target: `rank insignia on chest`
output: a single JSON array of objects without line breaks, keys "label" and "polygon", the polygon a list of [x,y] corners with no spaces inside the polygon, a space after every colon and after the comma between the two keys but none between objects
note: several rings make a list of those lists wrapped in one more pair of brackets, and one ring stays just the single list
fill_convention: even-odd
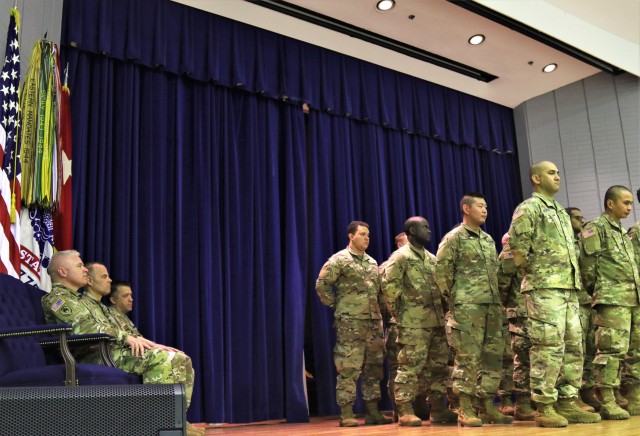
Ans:
[{"label": "rank insignia on chest", "polygon": [[591,229],[582,232],[582,238],[585,239],[590,237],[594,235],[595,235],[595,230]]}]

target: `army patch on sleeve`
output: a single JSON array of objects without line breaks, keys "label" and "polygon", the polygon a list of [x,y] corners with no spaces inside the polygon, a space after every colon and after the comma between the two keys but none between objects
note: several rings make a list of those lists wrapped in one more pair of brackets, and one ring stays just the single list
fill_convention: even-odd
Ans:
[{"label": "army patch on sleeve", "polygon": [[60,298],[51,306],[51,310],[55,312],[57,312],[60,308],[64,304],[65,300]]},{"label": "army patch on sleeve", "polygon": [[514,213],[512,217],[512,221],[516,221],[519,218],[524,214],[524,210],[520,209]]},{"label": "army patch on sleeve", "polygon": [[583,231],[581,236],[582,236],[583,239],[586,239],[590,237],[595,235],[595,231],[592,229],[584,231]]},{"label": "army patch on sleeve", "polygon": [[503,258],[506,259],[512,259],[514,257],[513,253],[509,252],[504,252],[503,254]]}]

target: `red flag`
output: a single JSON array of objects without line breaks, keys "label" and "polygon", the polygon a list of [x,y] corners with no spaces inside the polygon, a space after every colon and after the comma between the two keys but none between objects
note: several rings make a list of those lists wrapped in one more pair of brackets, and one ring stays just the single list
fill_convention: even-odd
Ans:
[{"label": "red flag", "polygon": [[0,273],[8,274],[16,278],[20,278],[20,206],[21,192],[20,179],[21,171],[19,153],[19,144],[17,132],[19,126],[18,97],[18,89],[20,78],[19,43],[18,38],[19,32],[20,16],[17,10],[12,7],[6,45],[4,63],[0,77],[0,163],[2,167],[0,171]]},{"label": "red flag", "polygon": [[[55,248],[59,251],[73,249],[72,232],[72,179],[71,175],[72,155],[72,143],[70,110],[69,101],[70,91],[66,84],[66,76],[65,83],[61,90],[59,100],[60,105],[59,112],[59,142],[61,151],[62,171],[62,186],[60,190],[60,198],[56,213],[53,214],[54,234]],[[56,60],[59,68],[59,59]]]}]

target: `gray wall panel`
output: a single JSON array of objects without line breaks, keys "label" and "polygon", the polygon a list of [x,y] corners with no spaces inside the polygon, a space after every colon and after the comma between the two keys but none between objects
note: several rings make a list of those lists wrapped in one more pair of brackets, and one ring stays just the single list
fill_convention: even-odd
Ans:
[{"label": "gray wall panel", "polygon": [[[562,173],[563,187],[555,198],[563,204],[581,208],[588,220],[602,213],[602,203],[605,191],[612,185],[619,184],[630,187],[635,194],[640,185],[640,78],[626,73],[618,76],[601,73],[525,102],[514,110],[516,134],[520,156],[521,173],[526,174],[531,163],[542,160],[554,161]],[[640,218],[640,206],[636,201],[633,213],[622,223],[627,227]],[[528,197],[531,191],[528,181],[523,180],[523,196]]]}]

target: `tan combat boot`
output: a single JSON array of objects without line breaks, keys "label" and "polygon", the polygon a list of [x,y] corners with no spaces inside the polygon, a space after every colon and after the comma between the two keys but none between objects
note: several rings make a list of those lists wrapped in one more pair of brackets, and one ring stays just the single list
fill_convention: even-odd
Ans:
[{"label": "tan combat boot", "polygon": [[471,396],[467,394],[461,393],[459,395],[459,406],[457,412],[458,417],[457,419],[458,423],[464,426],[475,427],[482,426],[483,422],[476,414],[472,406]]},{"label": "tan combat boot", "polygon": [[500,397],[500,406],[499,410],[502,414],[512,416],[514,416],[515,410],[515,408],[511,398],[511,395],[503,395],[501,396]]},{"label": "tan combat boot", "polygon": [[622,394],[619,387],[615,387],[617,388],[614,388],[614,395],[616,402],[621,408],[626,409],[627,409],[628,405],[628,401]]},{"label": "tan combat boot", "polygon": [[494,405],[492,396],[491,397],[481,399],[480,412],[478,416],[482,421],[484,423],[507,424],[511,424],[513,421],[513,417],[506,415],[502,414]]},{"label": "tan combat boot", "polygon": [[557,413],[564,417],[570,423],[595,423],[601,421],[601,418],[599,414],[592,412],[588,412],[578,407],[573,398],[560,398],[555,406]]},{"label": "tan combat boot", "polygon": [[591,412],[592,413],[596,412],[595,408],[585,403],[581,398],[579,394],[578,396],[574,398],[574,402],[577,407],[587,412]]},{"label": "tan combat boot", "polygon": [[531,405],[531,401],[530,396],[525,394],[526,395],[518,395],[516,399],[514,418],[519,421],[530,421],[534,420],[536,412]]},{"label": "tan combat boot", "polygon": [[187,436],[204,436],[205,434],[205,429],[196,427],[191,424],[191,423],[187,422],[186,425]]},{"label": "tan combat boot", "polygon": [[358,421],[355,418],[353,411],[353,404],[341,405],[341,419],[339,423],[340,427],[355,427],[359,425]]},{"label": "tan combat boot", "polygon": [[600,412],[602,419],[609,420],[620,420],[629,419],[630,414],[619,406],[616,402],[615,396],[613,388],[607,387],[600,387],[599,391],[602,398],[602,402]]},{"label": "tan combat boot", "polygon": [[640,385],[636,384],[637,385],[633,385],[627,386],[627,394],[628,404],[627,411],[631,416],[635,416],[640,415]]},{"label": "tan combat boot", "polygon": [[399,418],[398,422],[400,426],[422,426],[422,420],[414,414],[413,408],[411,402],[405,402],[403,403],[397,403]]},{"label": "tan combat boot", "polygon": [[442,395],[440,394],[431,394],[429,397],[431,407],[429,420],[433,423],[456,423],[459,416],[448,408]]},{"label": "tan combat boot", "polygon": [[567,419],[557,413],[552,404],[537,403],[537,411],[534,419],[537,425],[543,427],[555,428],[560,427],[566,427],[568,423]]},{"label": "tan combat boot", "polygon": [[594,386],[589,388],[584,388],[579,391],[581,400],[586,404],[590,406],[597,412],[599,411],[601,406],[601,402],[597,398],[595,394],[595,390]]},{"label": "tan combat boot", "polygon": [[380,413],[378,409],[378,400],[374,400],[368,401],[366,403],[367,414],[365,416],[365,425],[377,425],[390,424],[392,421],[392,419],[385,416]]}]

